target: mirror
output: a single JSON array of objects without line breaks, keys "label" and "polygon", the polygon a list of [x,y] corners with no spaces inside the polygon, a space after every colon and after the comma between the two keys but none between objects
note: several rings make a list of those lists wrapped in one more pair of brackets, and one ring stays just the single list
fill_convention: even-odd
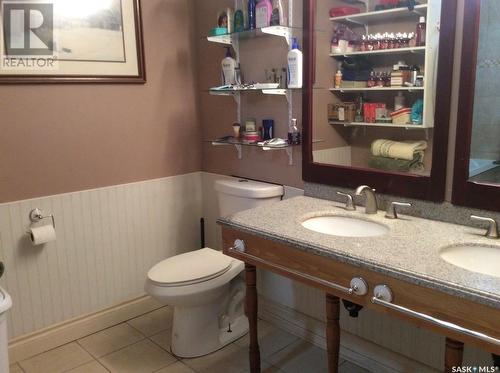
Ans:
[{"label": "mirror", "polygon": [[476,62],[476,79],[474,95],[471,148],[469,163],[469,180],[473,182],[492,184],[500,184],[500,50],[490,43],[500,42],[500,3],[496,0],[480,0],[480,12],[478,46]]},{"label": "mirror", "polygon": [[352,187],[366,183],[377,188],[379,192],[438,201],[444,199],[444,175],[446,167],[446,155],[451,78],[456,2],[448,0],[394,0],[315,0],[311,6],[310,22],[315,25],[310,30],[309,68],[311,77],[307,111],[311,141],[304,168],[304,175],[314,181],[335,180],[335,185]]},{"label": "mirror", "polygon": [[471,0],[465,2],[464,17],[464,34],[462,46],[462,61],[460,85],[453,197],[453,204],[491,210],[500,211],[500,64],[500,53],[497,47],[500,40],[500,3],[496,0]]}]

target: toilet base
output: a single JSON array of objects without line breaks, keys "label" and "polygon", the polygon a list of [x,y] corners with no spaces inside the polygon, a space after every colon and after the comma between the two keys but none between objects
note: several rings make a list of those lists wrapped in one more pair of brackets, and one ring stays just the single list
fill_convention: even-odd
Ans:
[{"label": "toilet base", "polygon": [[221,343],[220,349],[221,348],[231,343],[247,334],[249,331],[249,323],[247,318],[245,315],[241,315],[241,316],[237,318],[233,324],[232,323],[230,331],[226,328],[220,330],[220,334],[219,339]]},{"label": "toilet base", "polygon": [[243,314],[235,318],[230,326],[221,327],[218,317],[220,307],[220,303],[208,309],[206,306],[198,307],[190,307],[189,309],[175,308],[172,335],[171,352],[176,356],[182,358],[193,358],[207,355],[216,351],[233,342],[248,333],[249,325],[247,317]]}]

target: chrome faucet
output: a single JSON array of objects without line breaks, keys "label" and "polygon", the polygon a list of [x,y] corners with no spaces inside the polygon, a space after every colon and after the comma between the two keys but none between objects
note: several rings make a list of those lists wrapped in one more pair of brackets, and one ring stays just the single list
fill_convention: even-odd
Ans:
[{"label": "chrome faucet", "polygon": [[487,232],[485,236],[488,238],[498,239],[499,237],[498,226],[496,220],[490,218],[473,215],[471,215],[471,219],[477,221],[485,222],[489,223],[489,226]]},{"label": "chrome faucet", "polygon": [[376,200],[375,190],[368,186],[361,186],[356,189],[355,195],[358,196],[364,195],[366,200],[365,207],[365,213],[368,214],[376,214],[378,211],[377,198]]}]

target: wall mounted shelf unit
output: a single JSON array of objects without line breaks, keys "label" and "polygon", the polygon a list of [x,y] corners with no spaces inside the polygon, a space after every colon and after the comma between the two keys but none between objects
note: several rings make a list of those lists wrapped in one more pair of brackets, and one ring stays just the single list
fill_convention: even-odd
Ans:
[{"label": "wall mounted shelf unit", "polygon": [[[303,27],[293,27],[293,0],[288,3],[288,14],[289,26],[272,26],[256,29],[230,33],[222,35],[212,36],[207,36],[206,39],[210,42],[233,46],[232,47],[235,53],[235,58],[238,64],[240,63],[240,44],[243,40],[266,37],[275,37],[284,39],[288,47],[292,44],[292,40],[295,35],[302,32]],[[299,89],[281,89],[283,88],[271,89],[242,88],[240,89],[209,89],[208,94],[215,96],[229,96],[234,98],[237,106],[237,122],[242,124],[242,102],[241,95],[252,93],[275,96],[282,96],[286,98],[288,110],[288,122],[291,122],[293,115],[293,91],[302,91]],[[208,142],[215,146],[234,146],[238,153],[238,158],[242,160],[242,151],[244,147],[260,148],[264,151],[285,151],[289,159],[289,165],[293,165],[293,146],[284,146],[280,147],[274,146],[262,146],[255,143],[251,144],[237,141],[223,141],[217,140]]]}]

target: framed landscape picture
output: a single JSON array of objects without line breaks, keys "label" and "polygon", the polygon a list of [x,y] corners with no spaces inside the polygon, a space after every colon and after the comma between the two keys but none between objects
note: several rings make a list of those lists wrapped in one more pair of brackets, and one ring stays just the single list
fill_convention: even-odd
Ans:
[{"label": "framed landscape picture", "polygon": [[2,13],[1,42],[0,83],[74,83],[79,82],[130,83],[142,83],[146,81],[140,0],[0,0]]}]

